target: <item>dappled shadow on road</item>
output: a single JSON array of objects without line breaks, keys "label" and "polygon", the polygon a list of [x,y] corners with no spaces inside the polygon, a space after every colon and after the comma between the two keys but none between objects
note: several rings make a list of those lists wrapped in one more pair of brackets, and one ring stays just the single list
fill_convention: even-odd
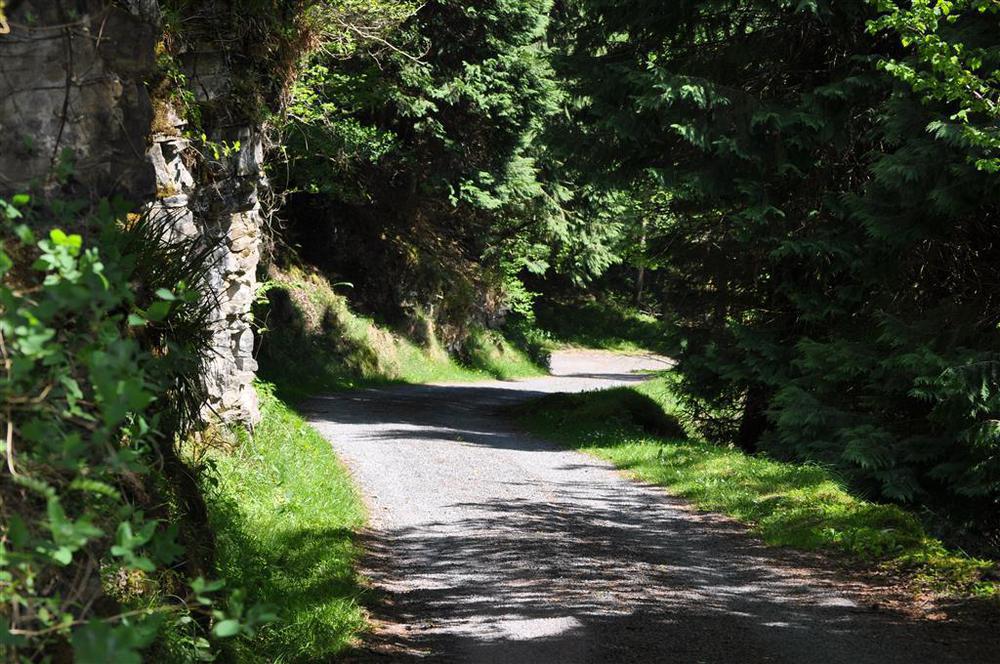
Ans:
[{"label": "dappled shadow on road", "polygon": [[[333,440],[349,433],[352,446],[367,447],[365,464],[384,464],[379,473],[406,488],[398,495],[382,484],[380,505],[434,505],[418,511],[403,525],[388,518],[366,538],[366,572],[381,593],[372,610],[384,627],[352,661],[497,662],[555,664],[562,662],[823,662],[847,664],[933,662],[991,663],[1000,662],[1000,649],[992,635],[955,625],[915,621],[889,611],[877,611],[854,600],[863,586],[818,557],[767,548],[729,519],[697,512],[659,490],[623,480],[600,462],[527,436],[496,414],[499,409],[554,391],[549,384],[531,383],[475,386],[422,386],[357,392],[310,402],[310,419]],[[419,481],[409,482],[406,465],[422,454],[442,454],[442,466],[476,450],[504,455],[511,465],[488,477],[460,477],[446,488],[432,484],[437,467],[422,466]]]},{"label": "dappled shadow on road", "polygon": [[555,450],[558,446],[527,437],[510,423],[509,408],[554,393],[553,386],[595,385],[591,389],[621,385],[636,377],[630,374],[616,375],[598,374],[602,380],[572,376],[535,380],[453,385],[415,385],[366,389],[311,399],[302,405],[301,412],[315,424],[329,423],[341,427],[362,427],[366,439],[392,441],[424,439],[456,440],[493,446],[509,446],[518,449]]},{"label": "dappled shadow on road", "polygon": [[498,416],[512,406],[546,395],[546,391],[526,389],[519,383],[493,383],[488,386],[448,385],[405,386],[386,389],[376,388],[314,399],[304,404],[302,412],[315,424],[331,423],[339,427],[361,427],[365,440],[390,444],[400,441],[437,441],[523,449],[554,450],[555,446],[526,438]]},{"label": "dappled shadow on road", "polygon": [[[997,662],[1000,652],[988,635],[966,633],[954,626],[912,621],[900,615],[875,612],[848,599],[851,588],[818,570],[815,558],[767,549],[746,535],[743,528],[723,518],[691,513],[679,504],[675,518],[663,511],[664,496],[622,496],[613,484],[584,491],[566,485],[555,487],[548,501],[510,500],[456,505],[468,518],[375,534],[369,538],[368,574],[387,595],[373,609],[388,625],[381,648],[394,661],[413,659],[462,662],[862,662]],[[381,659],[378,647],[359,659]]]}]

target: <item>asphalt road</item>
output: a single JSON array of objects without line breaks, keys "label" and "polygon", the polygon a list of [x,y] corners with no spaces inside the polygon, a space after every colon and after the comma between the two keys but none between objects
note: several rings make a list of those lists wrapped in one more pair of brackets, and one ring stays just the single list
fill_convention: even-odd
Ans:
[{"label": "asphalt road", "polygon": [[327,437],[362,487],[372,514],[365,571],[382,597],[373,609],[381,627],[355,660],[539,664],[626,662],[702,663],[807,662],[855,664],[924,663],[1000,664],[1000,641],[980,627],[915,619],[866,604],[863,583],[818,558],[765,547],[737,524],[717,515],[699,513],[659,489],[634,482],[602,462],[524,434],[502,414],[502,407],[546,393],[597,389],[641,380],[633,371],[664,367],[664,358],[574,351],[555,356],[552,377],[515,381],[370,389],[315,399],[305,409],[312,424]]}]

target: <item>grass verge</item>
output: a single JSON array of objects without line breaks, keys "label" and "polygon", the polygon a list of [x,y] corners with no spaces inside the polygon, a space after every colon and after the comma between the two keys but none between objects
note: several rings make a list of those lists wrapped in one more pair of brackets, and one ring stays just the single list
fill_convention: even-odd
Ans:
[{"label": "grass verge", "polygon": [[736,450],[690,439],[673,413],[675,407],[668,380],[660,377],[636,387],[569,395],[549,395],[519,409],[520,421],[536,434],[606,460],[641,480],[664,487],[674,494],[687,498],[699,509],[724,513],[747,525],[768,544],[842,554],[859,563],[880,565],[903,574],[916,588],[952,595],[1000,596],[1000,583],[986,579],[996,571],[993,563],[948,550],[940,541],[928,535],[917,517],[897,506],[872,503],[852,495],[829,470],[816,466],[786,463],[748,455]]},{"label": "grass verge", "polygon": [[458,358],[442,348],[429,324],[421,331],[419,343],[352,311],[347,302],[322,275],[295,268],[284,271],[272,268],[269,278],[268,305],[261,317],[269,331],[265,333],[259,360],[261,377],[276,385],[278,396],[292,403],[316,394],[381,384],[480,380],[490,378],[502,379],[545,374],[543,370],[496,332],[478,329],[471,331]]},{"label": "grass verge", "polygon": [[263,419],[252,436],[230,453],[214,453],[218,483],[208,490],[211,523],[217,535],[217,570],[230,588],[245,588],[248,604],[259,603],[275,606],[278,620],[264,627],[253,639],[244,639],[231,644],[230,658],[239,662],[276,662],[325,661],[351,646],[368,625],[360,600],[364,592],[354,569],[361,550],[354,537],[367,521],[363,503],[347,473],[334,456],[328,443],[266,387],[260,389]]}]

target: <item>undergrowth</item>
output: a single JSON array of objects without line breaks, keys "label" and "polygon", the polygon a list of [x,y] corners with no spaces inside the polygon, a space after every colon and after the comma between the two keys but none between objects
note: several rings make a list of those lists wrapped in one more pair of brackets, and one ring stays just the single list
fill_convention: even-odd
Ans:
[{"label": "undergrowth", "polygon": [[[31,198],[23,193],[0,205],[0,449],[0,662],[117,662],[163,661],[174,654],[188,661],[211,659],[223,640],[255,630],[267,613],[209,578],[213,539],[205,524],[202,496],[193,478],[200,472],[179,456],[176,441],[201,426],[202,384],[198,381],[211,343],[212,300],[206,295],[213,246],[170,234],[172,219],[132,213],[123,202],[103,200],[90,208],[81,200]],[[83,234],[53,228],[58,224]]]},{"label": "undergrowth", "polygon": [[262,377],[275,385],[279,395],[290,403],[320,393],[388,383],[425,383],[493,378],[505,380],[522,376],[539,375],[545,372],[496,332],[474,328],[459,353],[452,354],[443,349],[430,329],[420,342],[383,327],[351,310],[345,297],[335,292],[334,287],[322,275],[293,268],[285,272],[272,267],[260,308],[260,319],[265,328],[258,360]]},{"label": "undergrowth", "polygon": [[928,535],[918,517],[898,506],[868,502],[854,495],[829,470],[815,465],[798,465],[745,454],[738,450],[690,438],[678,418],[668,378],[658,378],[639,386],[579,394],[547,396],[521,408],[520,419],[532,432],[611,462],[637,478],[666,488],[672,493],[689,499],[700,509],[724,513],[746,524],[769,545],[842,554],[859,563],[876,564],[904,574],[919,589],[955,595],[1000,596],[1000,583],[987,579],[995,574],[994,564],[947,549],[940,541]]},{"label": "undergrowth", "polygon": [[218,482],[209,492],[210,519],[217,538],[217,568],[229,586],[246,588],[249,600],[274,607],[277,620],[258,631],[257,635],[234,642],[229,653],[237,662],[312,661],[327,659],[351,646],[366,628],[366,616],[359,603],[363,592],[354,568],[361,549],[353,537],[367,521],[362,501],[347,473],[323,437],[276,397],[271,387],[259,386],[263,419],[252,436],[245,439],[231,452],[213,454]]}]

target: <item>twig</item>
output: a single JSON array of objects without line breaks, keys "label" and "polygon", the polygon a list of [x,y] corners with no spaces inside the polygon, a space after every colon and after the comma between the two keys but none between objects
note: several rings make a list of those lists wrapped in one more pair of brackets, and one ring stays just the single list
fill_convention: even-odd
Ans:
[{"label": "twig", "polygon": [[[13,438],[13,421],[11,408],[8,406],[5,412],[6,422],[6,439],[5,452],[7,465],[8,469],[12,476],[17,476],[14,461]],[[9,357],[2,331],[0,329],[0,357],[3,361],[3,367],[9,378],[12,363]]]},{"label": "twig", "polygon": [[9,471],[12,476],[16,476],[17,474],[14,463],[13,436],[12,414],[9,408],[5,413],[6,419],[6,447],[5,447],[7,466]]},{"label": "twig", "polygon": [[59,149],[68,119],[70,99],[72,94],[73,76],[73,36],[71,31],[67,27],[64,31],[66,39],[66,62],[65,91],[60,120],[60,124],[53,148],[53,151],[50,163],[50,167],[54,167],[59,155]]},{"label": "twig", "polygon": [[33,405],[42,403],[53,388],[54,384],[50,383],[43,388],[43,390],[35,397],[8,397],[8,402],[12,404],[28,404]]},{"label": "twig", "polygon": [[[74,621],[63,622],[44,629],[38,630],[9,629],[10,633],[14,635],[33,637],[41,636],[63,630],[67,628],[87,624],[89,620],[72,620]],[[103,618],[101,620],[106,622],[122,620],[126,618],[141,615],[151,615],[157,613],[170,613],[178,610],[178,607],[172,606],[152,608],[134,610]]]},{"label": "twig", "polygon": [[387,47],[391,50],[405,57],[418,64],[423,64],[423,61],[417,56],[415,56],[394,45],[383,38],[371,33],[365,31],[350,23],[339,18],[335,20],[343,27],[355,33],[363,39],[373,41],[381,44]]}]

